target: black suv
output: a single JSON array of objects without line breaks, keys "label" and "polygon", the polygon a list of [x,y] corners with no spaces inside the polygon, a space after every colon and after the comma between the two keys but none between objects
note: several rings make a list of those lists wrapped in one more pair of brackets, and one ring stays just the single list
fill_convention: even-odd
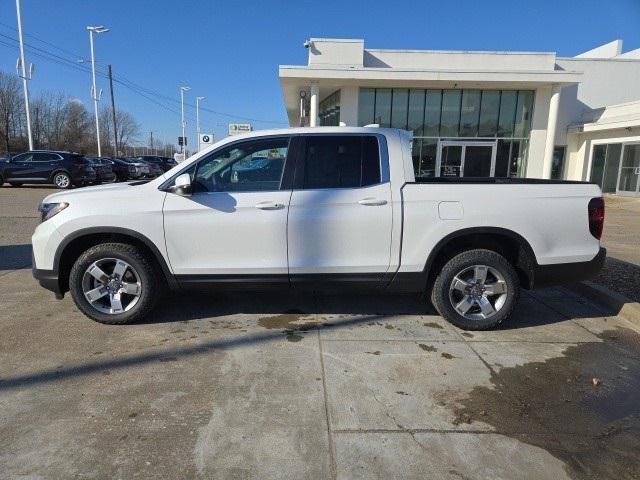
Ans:
[{"label": "black suv", "polygon": [[0,185],[7,182],[13,186],[18,186],[24,184],[43,184],[51,183],[60,188],[66,189],[72,186],[81,186],[96,181],[96,172],[89,160],[77,153],[62,151],[53,151],[33,150],[14,156],[6,162],[0,163]]},{"label": "black suv", "polygon": [[174,159],[167,157],[157,156],[145,155],[141,156],[135,157],[136,160],[140,160],[149,163],[154,163],[158,165],[162,169],[162,173],[167,171],[177,165],[177,163]]}]

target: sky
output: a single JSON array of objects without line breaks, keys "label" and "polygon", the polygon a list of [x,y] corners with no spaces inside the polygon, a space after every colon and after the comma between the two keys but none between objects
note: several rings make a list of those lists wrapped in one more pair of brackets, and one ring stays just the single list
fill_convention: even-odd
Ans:
[{"label": "sky", "polygon": [[[640,48],[640,0],[507,0],[405,1],[294,0],[229,1],[181,0],[22,0],[22,14],[28,62],[37,64],[30,88],[35,94],[45,90],[62,91],[92,108],[90,93],[91,77],[88,63],[77,63],[90,58],[87,25],[105,25],[111,30],[94,38],[99,71],[106,72],[105,64],[113,64],[116,106],[133,114],[142,126],[141,142],[146,142],[152,130],[156,139],[175,142],[180,132],[180,85],[188,85],[193,89],[185,94],[188,139],[191,146],[195,141],[195,96],[205,97],[201,104],[201,130],[219,137],[226,136],[228,122],[249,122],[257,129],[287,126],[287,119],[278,78],[278,65],[305,65],[308,57],[302,43],[309,37],[344,38],[363,38],[367,48],[459,50],[552,51],[561,56],[572,56],[617,38],[624,39],[624,51]],[[0,0],[0,69],[13,73],[18,55],[15,0]],[[108,82],[100,76],[97,85],[105,91],[101,103],[108,102]]]}]

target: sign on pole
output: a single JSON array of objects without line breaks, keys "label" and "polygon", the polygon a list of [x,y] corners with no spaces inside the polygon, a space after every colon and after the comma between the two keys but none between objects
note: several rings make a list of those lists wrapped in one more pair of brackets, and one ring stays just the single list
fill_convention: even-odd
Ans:
[{"label": "sign on pole", "polygon": [[212,134],[200,134],[199,136],[199,140],[198,151],[199,151],[213,144],[214,142],[214,135]]},{"label": "sign on pole", "polygon": [[251,124],[245,123],[244,124],[240,123],[230,123],[228,126],[228,133],[230,136],[235,135],[237,135],[250,132],[253,130]]}]

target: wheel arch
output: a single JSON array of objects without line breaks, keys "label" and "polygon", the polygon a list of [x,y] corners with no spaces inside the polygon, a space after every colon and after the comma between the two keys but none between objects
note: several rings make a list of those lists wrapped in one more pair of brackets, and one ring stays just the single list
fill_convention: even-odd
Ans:
[{"label": "wheel arch", "polygon": [[52,173],[49,176],[49,180],[52,184],[54,178],[56,174],[60,173],[64,173],[68,175],[70,179],[71,182],[73,182],[73,178],[71,174],[68,169],[60,167],[53,170],[52,169]]},{"label": "wheel arch", "polygon": [[534,282],[534,274],[537,263],[534,251],[526,239],[514,231],[498,227],[470,227],[450,233],[439,241],[429,254],[424,269],[424,274],[428,288],[432,285],[436,275],[448,260],[462,251],[477,248],[483,248],[494,251],[502,255],[509,260],[517,271],[521,285],[526,288],[533,288]]},{"label": "wheel arch", "polygon": [[83,252],[95,245],[108,242],[122,242],[134,245],[147,253],[154,262],[166,280],[169,287],[174,289],[176,282],[165,259],[155,244],[145,236],[135,231],[120,227],[93,227],[79,230],[66,237],[57,248],[54,258],[54,269],[58,274],[58,280],[61,292],[69,291],[69,274],[74,263]]}]

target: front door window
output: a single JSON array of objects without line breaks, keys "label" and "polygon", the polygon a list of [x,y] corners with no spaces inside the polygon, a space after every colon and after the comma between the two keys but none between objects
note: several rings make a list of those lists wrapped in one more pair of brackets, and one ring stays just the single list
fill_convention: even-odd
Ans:
[{"label": "front door window", "polygon": [[439,144],[436,172],[436,176],[445,177],[487,177],[494,176],[495,172],[496,146],[496,142],[470,142],[446,141]]}]

